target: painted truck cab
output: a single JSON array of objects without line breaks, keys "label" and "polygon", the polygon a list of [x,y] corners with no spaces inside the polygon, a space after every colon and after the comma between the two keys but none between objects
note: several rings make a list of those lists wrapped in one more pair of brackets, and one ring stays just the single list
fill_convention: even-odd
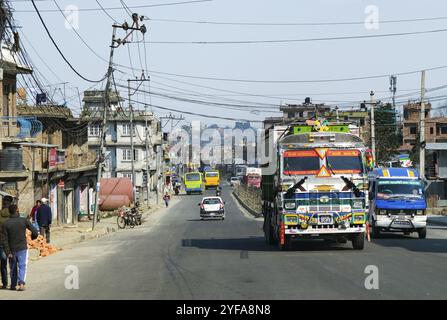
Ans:
[{"label": "painted truck cab", "polygon": [[419,177],[418,171],[408,168],[378,168],[373,170],[369,175],[369,220],[373,238],[379,238],[382,232],[402,232],[407,235],[413,232],[417,232],[420,239],[426,238],[426,226],[427,222],[426,211],[425,183]]}]

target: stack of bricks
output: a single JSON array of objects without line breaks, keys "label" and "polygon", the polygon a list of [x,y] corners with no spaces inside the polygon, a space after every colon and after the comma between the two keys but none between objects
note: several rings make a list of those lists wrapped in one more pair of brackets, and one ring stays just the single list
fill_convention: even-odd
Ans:
[{"label": "stack of bricks", "polygon": [[47,243],[44,237],[40,235],[34,240],[31,239],[31,232],[27,230],[26,238],[27,238],[28,249],[31,250],[36,250],[39,252],[39,256],[41,257],[45,257],[58,251],[60,250],[57,248]]}]

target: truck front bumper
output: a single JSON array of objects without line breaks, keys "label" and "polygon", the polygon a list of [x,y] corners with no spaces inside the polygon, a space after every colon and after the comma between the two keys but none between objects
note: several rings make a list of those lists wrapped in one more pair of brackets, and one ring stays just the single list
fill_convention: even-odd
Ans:
[{"label": "truck front bumper", "polygon": [[288,235],[317,235],[315,236],[322,234],[345,234],[360,233],[365,232],[365,227],[364,225],[361,225],[357,226],[353,226],[346,228],[325,228],[309,226],[309,227],[305,229],[293,228],[289,228],[285,229],[285,234]]},{"label": "truck front bumper", "polygon": [[413,230],[423,228],[425,228],[427,224],[427,216],[415,216],[414,218],[406,217],[401,217],[397,216],[393,217],[383,216],[377,216],[377,220],[375,222],[375,227],[382,228],[388,230]]}]

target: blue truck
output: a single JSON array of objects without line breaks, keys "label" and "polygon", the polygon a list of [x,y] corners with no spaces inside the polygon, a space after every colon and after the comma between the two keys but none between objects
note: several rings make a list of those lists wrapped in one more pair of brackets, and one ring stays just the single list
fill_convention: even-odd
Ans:
[{"label": "blue truck", "polygon": [[413,232],[417,232],[420,239],[426,238],[426,229],[427,221],[426,210],[425,183],[420,178],[417,170],[408,168],[377,168],[368,174],[369,186],[369,221],[371,228],[371,236],[374,238],[380,238],[382,232],[403,232],[406,236]]}]

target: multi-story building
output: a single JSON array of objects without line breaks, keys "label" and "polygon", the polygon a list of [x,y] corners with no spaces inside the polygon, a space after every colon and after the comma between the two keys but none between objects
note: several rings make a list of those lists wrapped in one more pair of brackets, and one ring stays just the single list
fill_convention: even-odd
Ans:
[{"label": "multi-story building", "polygon": [[[142,200],[144,195],[142,192],[147,188],[147,167],[149,167],[150,173],[150,185],[154,187],[156,171],[158,169],[156,153],[159,152],[157,146],[161,146],[161,128],[159,120],[150,112],[138,111],[134,110],[133,115],[133,132],[131,132],[130,113],[129,109],[121,108],[117,105],[109,113],[105,138],[106,158],[103,178],[127,177],[132,180],[132,164],[135,172],[135,179],[134,183],[137,193],[137,198]],[[84,113],[83,121],[89,121],[88,132],[88,146],[93,151],[99,151],[101,133],[100,131],[102,118],[100,111],[103,105],[103,101],[104,94],[100,91],[95,91],[95,95],[89,91],[84,98]],[[120,95],[112,94],[117,104],[121,101]],[[131,134],[133,142],[133,155],[131,145]]]}]

